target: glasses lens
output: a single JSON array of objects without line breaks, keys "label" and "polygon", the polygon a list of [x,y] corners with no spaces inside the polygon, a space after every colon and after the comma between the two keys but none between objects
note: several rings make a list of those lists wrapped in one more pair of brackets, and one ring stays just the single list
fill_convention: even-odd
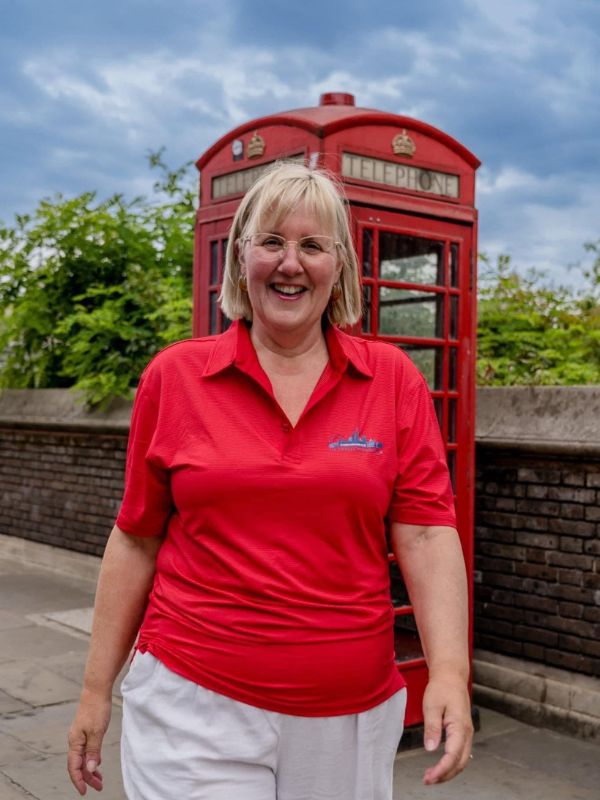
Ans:
[{"label": "glasses lens", "polygon": [[304,237],[298,242],[300,253],[304,256],[311,258],[317,258],[324,254],[330,253],[333,247],[333,238],[325,235],[313,235],[311,236]]},{"label": "glasses lens", "polygon": [[275,234],[259,233],[251,236],[251,245],[256,248],[262,259],[267,261],[271,260],[276,261],[281,258],[286,246],[285,239]]}]

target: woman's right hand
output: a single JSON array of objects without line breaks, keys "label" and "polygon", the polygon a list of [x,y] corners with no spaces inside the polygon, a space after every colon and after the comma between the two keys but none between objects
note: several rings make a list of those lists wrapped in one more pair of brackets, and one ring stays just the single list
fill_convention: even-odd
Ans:
[{"label": "woman's right hand", "polygon": [[70,779],[81,796],[85,795],[88,785],[97,791],[101,791],[103,787],[102,775],[98,770],[101,760],[101,752],[102,742],[109,725],[111,714],[111,697],[98,696],[84,689],[82,693],[80,703],[68,735],[68,743],[69,747],[67,763]]}]

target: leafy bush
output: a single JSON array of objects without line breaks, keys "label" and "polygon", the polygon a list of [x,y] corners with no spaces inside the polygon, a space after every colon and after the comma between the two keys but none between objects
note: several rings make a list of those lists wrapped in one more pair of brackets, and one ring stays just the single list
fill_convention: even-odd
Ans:
[{"label": "leafy bush", "polygon": [[[514,269],[508,256],[501,256],[493,270],[485,257],[479,296],[478,321],[478,351],[477,376],[479,385],[544,385],[600,383],[600,307],[597,294],[600,274],[600,257],[585,275],[591,285],[583,292],[578,293],[564,287],[554,288],[543,274],[534,270],[522,276]],[[587,249],[598,254],[598,244],[587,244]]]},{"label": "leafy bush", "polygon": [[[147,362],[158,349],[173,341],[191,335],[194,191],[188,165],[170,171],[163,161],[163,150],[149,155],[150,166],[159,172],[152,198],[139,197],[128,203],[119,194],[101,202],[92,191],[69,200],[59,195],[41,202],[33,214],[17,216],[14,227],[0,226],[0,388],[72,387],[82,392],[89,405],[103,405],[115,396],[127,397]],[[501,256],[495,266],[482,256],[478,334],[478,382],[483,385],[600,383],[600,243],[584,245],[597,258],[585,275],[589,287],[580,294],[565,288],[554,288],[540,272],[531,271],[524,276],[514,269],[508,256]]]},{"label": "leafy bush", "polygon": [[149,155],[150,165],[160,172],[152,199],[139,197],[128,203],[120,194],[100,202],[91,191],[69,200],[59,194],[51,200],[43,200],[33,214],[17,216],[15,227],[0,226],[0,386],[17,388],[72,387],[83,392],[88,404],[105,404],[112,396],[127,396],[149,358],[165,344],[191,334],[194,191],[185,184],[189,164],[171,172],[163,162],[161,151]]}]

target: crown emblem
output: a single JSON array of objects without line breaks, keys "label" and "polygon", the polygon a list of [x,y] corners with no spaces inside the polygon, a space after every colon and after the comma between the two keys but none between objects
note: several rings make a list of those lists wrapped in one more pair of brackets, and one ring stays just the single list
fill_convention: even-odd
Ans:
[{"label": "crown emblem", "polygon": [[248,158],[256,158],[262,156],[265,150],[265,141],[256,131],[249,141],[247,150]]},{"label": "crown emblem", "polygon": [[403,129],[401,133],[395,136],[392,142],[392,147],[394,154],[407,157],[412,158],[416,150],[416,146],[413,139],[408,135],[406,129]]}]

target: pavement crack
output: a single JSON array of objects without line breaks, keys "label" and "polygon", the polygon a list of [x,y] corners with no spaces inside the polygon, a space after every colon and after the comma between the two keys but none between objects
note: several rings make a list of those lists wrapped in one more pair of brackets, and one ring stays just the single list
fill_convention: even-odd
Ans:
[{"label": "pavement crack", "polygon": [[0,768],[0,773],[8,782],[12,787],[14,787],[24,794],[24,796],[33,800],[40,800],[42,799],[33,794],[24,787],[23,785],[16,781],[1,769]]}]

